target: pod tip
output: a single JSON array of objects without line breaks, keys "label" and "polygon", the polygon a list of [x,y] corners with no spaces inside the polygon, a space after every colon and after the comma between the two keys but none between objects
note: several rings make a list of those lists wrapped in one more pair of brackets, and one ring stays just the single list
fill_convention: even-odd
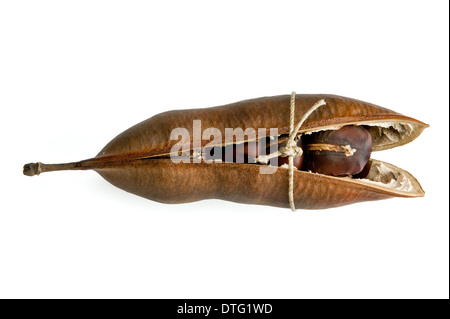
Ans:
[{"label": "pod tip", "polygon": [[38,175],[41,173],[41,163],[39,162],[35,163],[29,163],[24,165],[23,170],[23,174],[27,176],[31,176]]}]

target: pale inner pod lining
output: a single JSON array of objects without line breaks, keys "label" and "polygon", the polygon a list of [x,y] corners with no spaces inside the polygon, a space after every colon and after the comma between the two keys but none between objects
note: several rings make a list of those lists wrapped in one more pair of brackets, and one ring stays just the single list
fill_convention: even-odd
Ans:
[{"label": "pale inner pod lining", "polygon": [[394,145],[405,139],[409,141],[412,137],[418,126],[411,123],[382,123],[372,124],[368,123],[366,127],[372,137],[373,143],[378,149],[381,148],[382,149],[386,146]]},{"label": "pale inner pod lining", "polygon": [[362,180],[381,186],[389,188],[394,190],[406,192],[413,192],[417,191],[412,180],[401,170],[395,170],[387,166],[385,163],[377,161],[372,161],[372,164],[368,176]]},{"label": "pale inner pod lining", "polygon": [[404,144],[412,140],[419,129],[419,125],[415,123],[397,122],[382,122],[371,121],[367,122],[363,122],[343,124],[324,127],[319,130],[307,131],[301,133],[307,135],[322,131],[333,130],[337,130],[345,126],[351,125],[364,126],[368,130],[372,137],[373,147],[374,151],[382,150]]}]

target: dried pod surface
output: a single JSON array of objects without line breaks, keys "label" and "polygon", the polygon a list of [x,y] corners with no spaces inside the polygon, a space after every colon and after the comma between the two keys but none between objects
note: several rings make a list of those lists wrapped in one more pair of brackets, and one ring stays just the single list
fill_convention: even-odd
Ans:
[{"label": "dried pod surface", "polygon": [[[172,130],[179,127],[187,129],[192,139],[186,143],[190,148],[193,141],[193,120],[201,120],[202,128],[216,127],[224,136],[225,128],[251,128],[257,131],[260,128],[278,128],[278,134],[289,134],[290,95],[283,96],[265,97],[242,101],[227,105],[208,108],[168,111],[154,116],[134,126],[120,134],[104,147],[97,157],[106,156],[145,156],[169,153],[176,141],[170,139]],[[358,123],[411,124],[413,129],[392,140],[387,138],[379,143],[374,143],[374,151],[387,149],[405,144],[417,138],[427,125],[414,119],[375,105],[357,100],[338,96],[317,94],[305,95],[298,94],[296,98],[295,122],[297,123],[305,112],[316,102],[324,98],[327,104],[310,115],[299,132],[315,131]],[[375,126],[373,135],[386,136],[382,131],[384,127]],[[203,139],[201,147],[205,146],[209,141]]]},{"label": "dried pod surface", "polygon": [[[244,203],[288,207],[288,171],[281,167],[272,174],[261,174],[262,163],[254,163],[251,159],[261,151],[260,136],[249,134],[240,140],[227,138],[225,132],[226,128],[252,129],[257,132],[259,128],[267,128],[267,137],[271,128],[277,128],[280,139],[289,133],[289,112],[290,96],[286,95],[248,100],[228,105],[203,109],[172,111],[159,114],[134,126],[120,134],[104,147],[95,158],[78,162],[63,164],[50,164],[34,163],[25,165],[23,174],[32,175],[48,171],[71,169],[93,169],[115,186],[146,198],[165,203],[182,203],[214,198]],[[370,159],[364,178],[337,177],[298,170],[294,171],[294,199],[296,208],[329,208],[362,201],[383,199],[391,197],[416,197],[425,195],[419,183],[411,174],[393,165]],[[400,146],[413,140],[428,126],[419,121],[373,104],[334,95],[297,95],[295,102],[295,121],[299,121],[303,114],[318,100],[324,99],[326,104],[311,114],[300,129],[300,133],[310,133],[324,131],[336,131],[345,126],[364,126],[372,139],[374,151]],[[232,162],[219,161],[208,163],[201,159],[192,161],[202,148],[216,146],[226,150],[229,145],[247,143],[247,148],[231,146],[235,151]],[[197,146],[194,142],[196,120],[201,120],[202,129],[213,127],[222,134],[222,139],[212,146],[210,140],[201,140]],[[186,163],[174,163],[169,156],[176,143],[189,151],[190,161]],[[171,132],[177,128],[183,128],[191,138],[184,140],[171,139]],[[236,160],[240,155],[243,159],[243,164]]]}]

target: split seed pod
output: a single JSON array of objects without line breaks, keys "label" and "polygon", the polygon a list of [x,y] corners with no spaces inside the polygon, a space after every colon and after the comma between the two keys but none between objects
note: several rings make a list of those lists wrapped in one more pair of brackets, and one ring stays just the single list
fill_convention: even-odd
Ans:
[{"label": "split seed pod", "polygon": [[[214,198],[242,203],[289,207],[288,194],[288,170],[282,166],[271,174],[261,174],[260,169],[264,164],[250,163],[232,163],[220,161],[205,162],[197,157],[204,147],[219,147],[256,141],[256,136],[246,136],[239,140],[226,140],[225,128],[259,129],[268,128],[266,137],[270,137],[269,128],[277,128],[279,139],[289,134],[290,95],[253,99],[211,108],[171,111],[159,114],[136,125],[120,134],[104,147],[96,157],[78,162],[62,164],[31,163],[24,166],[24,174],[32,176],[43,172],[59,170],[94,170],[112,184],[124,190],[152,200],[164,203],[183,203]],[[315,209],[335,207],[363,201],[386,199],[394,197],[420,197],[425,195],[418,181],[408,172],[388,163],[370,159],[363,178],[336,177],[294,169],[293,195],[296,208]],[[372,139],[374,152],[401,146],[417,138],[428,125],[414,119],[375,105],[353,99],[332,95],[297,95],[295,101],[295,122],[297,123],[313,104],[322,98],[327,103],[309,115],[298,133],[303,134],[337,129],[351,125],[362,126],[369,132]],[[216,128],[224,138],[212,146],[211,141],[202,139],[198,144],[194,143],[194,120],[201,120],[201,128]],[[173,147],[178,143],[187,151],[188,163],[172,161]],[[183,141],[171,139],[171,132],[177,128],[183,128],[191,137]]]}]

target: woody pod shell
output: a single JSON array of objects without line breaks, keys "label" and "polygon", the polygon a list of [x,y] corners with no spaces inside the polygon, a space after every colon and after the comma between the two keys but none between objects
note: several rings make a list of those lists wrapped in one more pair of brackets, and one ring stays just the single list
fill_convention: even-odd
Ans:
[{"label": "woody pod shell", "polygon": [[[289,134],[290,95],[284,95],[247,100],[227,105],[208,108],[170,111],[156,115],[128,129],[113,139],[94,158],[74,163],[65,169],[93,169],[112,184],[124,190],[152,200],[164,203],[184,203],[213,198],[248,204],[268,205],[288,208],[288,170],[280,167],[272,174],[260,174],[260,165],[252,164],[216,162],[184,163],[174,163],[169,157],[172,147],[181,141],[171,139],[171,131],[176,128],[185,128],[191,135],[185,146],[192,149],[194,132],[193,120],[201,120],[202,129],[213,127],[219,130],[225,138],[225,128],[252,128],[256,131],[260,128],[278,128],[278,135]],[[299,132],[303,134],[330,129],[335,129],[347,125],[364,125],[372,135],[374,152],[403,145],[417,138],[428,125],[417,120],[373,104],[335,95],[313,94],[296,95],[295,104],[295,123],[299,121],[303,114],[318,100],[324,99],[326,104],[312,113],[303,124]],[[311,209],[330,208],[364,201],[385,199],[395,197],[420,197],[425,195],[418,181],[409,173],[391,164],[371,160],[371,171],[366,179],[354,179],[347,177],[335,177],[294,170],[294,200],[296,208]],[[200,147],[204,147],[210,141],[202,139]],[[45,170],[45,164],[41,165],[36,173]],[[235,143],[245,142],[253,137],[248,137]],[[25,166],[24,173],[28,175],[30,168]],[[233,142],[223,139],[222,144]]]}]

